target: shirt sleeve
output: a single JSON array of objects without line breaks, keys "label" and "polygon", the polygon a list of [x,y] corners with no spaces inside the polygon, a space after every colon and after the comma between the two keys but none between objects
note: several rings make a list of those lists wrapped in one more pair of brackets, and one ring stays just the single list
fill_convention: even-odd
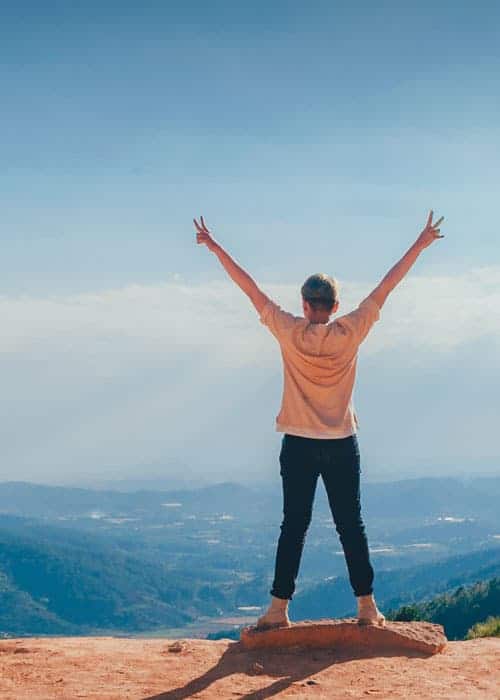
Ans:
[{"label": "shirt sleeve", "polygon": [[293,314],[285,311],[277,304],[273,301],[269,300],[262,309],[259,319],[263,325],[265,325],[278,340],[281,340],[295,324],[297,319]]},{"label": "shirt sleeve", "polygon": [[367,296],[359,305],[355,310],[350,313],[338,318],[337,321],[348,327],[350,331],[354,333],[358,344],[364,340],[375,322],[379,320],[380,316],[380,308],[372,296]]}]

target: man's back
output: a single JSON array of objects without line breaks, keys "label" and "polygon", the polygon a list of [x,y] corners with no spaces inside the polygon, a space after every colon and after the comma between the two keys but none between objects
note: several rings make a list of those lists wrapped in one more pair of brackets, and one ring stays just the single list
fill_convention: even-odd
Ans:
[{"label": "man's back", "polygon": [[367,297],[354,311],[327,323],[311,323],[308,319],[287,313],[271,300],[265,305],[260,315],[261,322],[266,325],[279,342],[283,358],[284,380],[282,404],[276,422],[276,431],[313,438],[342,438],[353,434],[357,427],[352,400],[356,369],[358,347],[380,316],[380,309],[372,297]]}]

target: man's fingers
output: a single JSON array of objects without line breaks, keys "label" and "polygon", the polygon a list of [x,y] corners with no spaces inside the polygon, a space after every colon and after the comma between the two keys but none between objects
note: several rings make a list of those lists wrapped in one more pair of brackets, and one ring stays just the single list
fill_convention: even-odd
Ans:
[{"label": "man's fingers", "polygon": [[436,228],[441,224],[444,219],[444,216],[441,216],[433,225],[433,227]]},{"label": "man's fingers", "polygon": [[433,212],[433,210],[430,210],[430,211],[427,222],[426,226],[430,226],[432,222]]},{"label": "man's fingers", "polygon": [[[195,225],[197,231],[196,236],[197,243],[200,244],[207,243],[209,233],[206,229],[206,227],[202,228],[202,227],[194,217],[193,221]],[[204,227],[203,217],[200,217],[202,223]]]},{"label": "man's fingers", "polygon": [[200,216],[200,218],[202,226],[207,233],[208,231],[208,230],[204,221],[203,216]]}]

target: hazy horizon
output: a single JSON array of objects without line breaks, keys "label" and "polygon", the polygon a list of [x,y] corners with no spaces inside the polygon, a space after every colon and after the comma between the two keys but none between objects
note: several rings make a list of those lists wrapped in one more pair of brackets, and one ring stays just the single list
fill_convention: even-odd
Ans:
[{"label": "hazy horizon", "polygon": [[[268,475],[257,479],[241,479],[236,476],[226,475],[207,477],[198,475],[194,478],[185,477],[182,473],[171,472],[167,474],[155,473],[138,476],[119,473],[114,477],[96,477],[76,476],[68,479],[60,478],[42,480],[16,479],[0,479],[0,484],[12,484],[16,483],[37,486],[86,489],[93,490],[127,491],[182,490],[195,490],[201,488],[230,484],[245,487],[265,488],[271,486],[279,488],[281,483],[278,469],[273,473],[271,469]],[[448,470],[435,471],[431,474],[422,474],[418,469],[410,470],[404,474],[376,472],[362,478],[362,482],[367,484],[384,483],[394,483],[406,481],[454,479],[465,483],[477,479],[485,479],[500,478],[499,470],[496,463],[488,470],[472,470],[464,469],[457,471]],[[322,482],[318,488],[323,489]]]}]

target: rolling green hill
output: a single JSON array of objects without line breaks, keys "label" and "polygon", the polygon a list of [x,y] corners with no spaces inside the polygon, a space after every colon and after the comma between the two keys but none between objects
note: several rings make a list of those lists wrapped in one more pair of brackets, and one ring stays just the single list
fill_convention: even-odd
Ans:
[{"label": "rolling green hill", "polygon": [[40,526],[32,535],[0,529],[0,633],[18,634],[88,634],[102,630],[138,631],[161,626],[178,626],[188,623],[202,610],[216,615],[223,595],[199,578],[192,580],[169,571],[164,561],[156,565],[132,556],[89,536]]},{"label": "rolling green hill", "polygon": [[427,601],[404,606],[388,615],[389,619],[402,621],[421,620],[433,622],[443,625],[448,638],[453,640],[465,638],[470,628],[475,625],[484,621],[488,618],[500,615],[500,578],[494,578],[488,581],[479,582],[469,586],[461,586],[452,592],[448,592]]}]

